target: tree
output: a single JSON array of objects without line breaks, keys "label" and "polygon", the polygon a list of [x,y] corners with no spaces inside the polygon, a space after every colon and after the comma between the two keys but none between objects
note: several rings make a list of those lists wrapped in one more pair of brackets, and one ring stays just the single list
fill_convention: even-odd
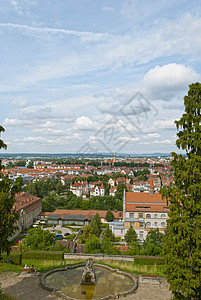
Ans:
[{"label": "tree", "polygon": [[146,241],[144,241],[143,246],[144,249],[143,254],[145,255],[154,256],[161,255],[163,242],[164,234],[159,232],[159,231],[158,227],[156,230],[152,229],[150,231],[146,238]]},{"label": "tree", "polygon": [[125,189],[126,193],[128,190],[126,185],[122,183],[119,183],[117,186],[117,190],[115,194],[115,197],[121,200],[123,199],[123,194]]},{"label": "tree", "polygon": [[110,230],[108,223],[105,230],[106,231],[104,231],[102,236],[107,238],[112,242],[114,242],[115,238],[115,235],[113,234],[111,228]]},{"label": "tree", "polygon": [[132,224],[125,235],[125,238],[124,238],[127,243],[127,244],[131,244],[133,242],[137,242],[137,235],[134,229],[133,228]]},{"label": "tree", "polygon": [[166,260],[166,276],[175,299],[201,299],[201,278],[200,276],[201,262],[201,171],[201,83],[189,84],[188,96],[184,97],[185,112],[179,120],[175,122],[178,130],[176,144],[178,148],[185,150],[186,156],[176,154],[172,153],[173,158],[172,163],[174,174],[174,186],[165,187],[161,191],[162,197],[168,199],[170,212],[167,222],[167,228],[164,240],[164,253]]},{"label": "tree", "polygon": [[101,245],[99,240],[97,236],[93,235],[92,234],[91,238],[86,241],[85,248],[85,253],[99,253],[101,250]]},{"label": "tree", "polygon": [[100,217],[98,213],[96,213],[96,214],[93,218],[91,222],[90,227],[91,234],[93,234],[97,236],[99,238],[101,231],[101,221]]},{"label": "tree", "polygon": [[28,234],[23,241],[23,246],[31,250],[48,250],[52,249],[55,244],[55,235],[54,233],[50,233],[49,230],[44,230],[39,226],[35,227],[37,228],[30,229],[28,230]]},{"label": "tree", "polygon": [[114,216],[111,210],[109,209],[106,214],[106,218],[107,222],[111,222],[114,221]]},{"label": "tree", "polygon": [[34,168],[34,164],[33,160],[30,160],[27,166],[27,168],[29,168],[33,169]]},{"label": "tree", "polygon": [[16,186],[17,184],[19,188],[19,191],[22,191],[22,188],[24,184],[23,180],[24,179],[20,176],[16,178],[15,182]]},{"label": "tree", "polygon": [[[7,252],[7,256],[10,252],[11,248],[10,249],[11,243],[8,239],[8,238],[19,228],[15,225],[19,217],[19,215],[13,210],[13,206],[15,201],[14,197],[15,193],[19,191],[17,186],[15,184],[11,187],[11,181],[7,175],[4,176],[1,171],[2,167],[1,162],[0,160],[0,214],[0,257],[3,252]],[[0,138],[0,149],[2,148],[6,149],[6,146],[2,140]],[[0,133],[5,131],[3,127],[1,125],[0,128]]]}]

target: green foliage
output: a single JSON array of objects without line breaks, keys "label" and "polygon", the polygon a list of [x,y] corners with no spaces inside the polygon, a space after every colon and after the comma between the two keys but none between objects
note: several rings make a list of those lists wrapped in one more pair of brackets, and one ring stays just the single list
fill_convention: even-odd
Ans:
[{"label": "green foliage", "polygon": [[143,253],[144,255],[155,256],[160,255],[162,254],[162,250],[164,234],[160,233],[158,227],[156,230],[152,229],[150,231],[146,238],[146,241],[144,241],[143,246],[144,250]]},{"label": "green foliage", "polygon": [[78,243],[83,244],[90,238],[91,234],[91,230],[90,225],[85,225],[83,229],[83,231],[82,235],[79,236],[79,238]]},{"label": "green foliage", "polygon": [[123,194],[125,189],[126,193],[128,190],[126,185],[122,183],[119,183],[117,186],[117,190],[115,194],[115,197],[121,200],[123,199]]},{"label": "green foliage", "polygon": [[20,167],[25,167],[26,165],[26,161],[24,160],[20,160],[15,164]]},{"label": "green foliage", "polygon": [[150,256],[146,256],[134,255],[134,262],[135,264],[146,265],[164,265],[165,263],[165,259],[162,257]]},{"label": "green foliage", "polygon": [[56,187],[59,180],[54,178],[53,178],[42,181],[38,180],[36,182],[27,184],[27,186],[23,189],[24,191],[36,196],[39,197],[43,198],[43,197],[47,196],[50,192],[55,191],[56,191]]},{"label": "green foliage", "polygon": [[108,223],[107,226],[105,230],[106,231],[104,231],[102,236],[107,238],[112,242],[114,242],[115,238],[115,235],[113,234],[111,228],[110,230]]},{"label": "green foliage", "polygon": [[39,226],[35,227],[35,228],[28,230],[28,234],[22,242],[22,245],[26,248],[30,249],[31,250],[47,250],[51,249],[54,244],[55,246],[55,235],[54,233],[50,233],[48,230],[44,230]]},{"label": "green foliage", "polygon": [[135,241],[130,243],[131,248],[125,252],[123,253],[126,255],[130,255],[132,256],[140,254],[141,250],[141,247],[138,242]]},{"label": "green foliage", "polygon": [[107,222],[111,222],[114,221],[114,216],[111,210],[109,209],[106,214],[106,218]]},{"label": "green foliage", "polygon": [[43,211],[47,211],[51,212],[55,211],[56,208],[59,208],[63,209],[65,208],[65,204],[67,201],[64,197],[56,194],[56,192],[53,192],[43,198],[42,201],[42,207]]},{"label": "green foliage", "polygon": [[27,166],[27,168],[29,168],[33,169],[34,167],[34,162],[31,160],[30,160]]},{"label": "green foliage", "polygon": [[64,252],[62,251],[24,251],[22,255],[23,259],[37,259],[54,260],[63,260],[64,258]]},{"label": "green foliage", "polygon": [[110,238],[107,238],[109,237],[104,236],[101,241],[101,249],[104,254],[111,255],[121,255],[121,253],[120,249],[114,246]]},{"label": "green foliage", "polygon": [[164,253],[166,261],[166,275],[172,291],[176,299],[201,299],[201,281],[200,277],[201,261],[201,195],[201,140],[201,83],[196,83],[189,86],[188,96],[184,97],[185,112],[179,121],[175,121],[178,130],[176,144],[180,148],[186,151],[186,157],[172,153],[173,159],[172,163],[174,174],[175,185],[167,187],[161,190],[162,196],[169,200],[169,205],[170,211],[164,241]]},{"label": "green foliage", "polygon": [[19,187],[18,188],[21,193],[22,189],[22,188],[24,184],[23,180],[21,176],[17,177],[15,181],[15,185]]},{"label": "green foliage", "polygon": [[99,239],[101,232],[101,221],[100,217],[98,213],[96,213],[96,214],[93,218],[90,224],[90,233],[98,237]]},{"label": "green foliage", "polygon": [[9,260],[10,263],[17,265],[21,265],[22,263],[22,253],[18,251],[13,252],[15,251],[11,252],[10,252],[8,256],[6,253],[3,253],[2,258],[0,261],[3,262],[7,262]]},{"label": "green foliage", "polygon": [[97,236],[93,235],[92,234],[91,238],[86,241],[85,248],[85,253],[91,254],[96,253],[100,253],[101,249],[101,244]]},{"label": "green foliage", "polygon": [[[8,239],[18,228],[15,224],[17,221],[19,217],[19,215],[12,210],[15,200],[14,201],[14,196],[16,192],[19,192],[19,188],[15,183],[12,187],[11,182],[11,181],[7,175],[4,176],[1,172],[2,167],[1,164],[1,160],[0,163],[0,215],[0,257],[3,252],[10,253],[10,249],[11,243]],[[0,140],[0,149],[3,148],[7,149],[5,144],[4,144],[2,140]],[[0,133],[5,130],[4,129],[1,125],[0,128]]]},{"label": "green foliage", "polygon": [[137,242],[137,235],[134,229],[133,230],[133,226],[131,225],[127,232],[128,233],[126,233],[124,238],[127,243],[127,244],[131,244],[133,242]]}]

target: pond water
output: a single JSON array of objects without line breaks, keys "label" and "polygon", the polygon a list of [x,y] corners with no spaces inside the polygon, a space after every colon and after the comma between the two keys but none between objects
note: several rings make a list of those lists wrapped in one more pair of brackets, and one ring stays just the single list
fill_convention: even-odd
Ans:
[{"label": "pond water", "polygon": [[94,270],[96,275],[96,280],[97,282],[95,286],[89,286],[80,284],[84,267],[78,267],[74,269],[70,269],[66,271],[55,272],[49,275],[45,279],[45,283],[52,288],[56,288],[64,293],[64,294],[73,298],[82,299],[97,299],[109,295],[113,295],[117,293],[126,291],[132,288],[134,283],[130,278],[124,275],[118,274],[109,270],[105,269],[104,267],[94,266]]}]

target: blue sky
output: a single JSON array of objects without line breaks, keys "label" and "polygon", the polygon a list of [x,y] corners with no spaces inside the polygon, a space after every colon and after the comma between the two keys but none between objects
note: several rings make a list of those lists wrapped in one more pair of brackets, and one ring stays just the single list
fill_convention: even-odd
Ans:
[{"label": "blue sky", "polygon": [[8,146],[7,153],[39,152],[44,153],[91,152],[132,153],[167,152],[175,151],[176,128],[173,121],[180,118],[183,112],[183,98],[188,90],[188,85],[201,80],[201,8],[199,1],[127,0],[123,1],[73,0],[0,0],[0,103],[1,107],[0,123],[6,130],[1,137]]}]

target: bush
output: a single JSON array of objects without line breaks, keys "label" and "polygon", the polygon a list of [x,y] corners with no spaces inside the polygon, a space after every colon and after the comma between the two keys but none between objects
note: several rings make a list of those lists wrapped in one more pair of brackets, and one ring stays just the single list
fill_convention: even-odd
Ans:
[{"label": "bush", "polygon": [[22,263],[22,253],[20,253],[17,251],[13,252],[10,252],[9,256],[8,257],[6,253],[5,252],[2,256],[1,262],[5,262],[3,263],[9,262],[16,265],[21,265]]},{"label": "bush", "polygon": [[162,257],[150,256],[146,256],[134,255],[134,262],[135,264],[146,265],[164,265],[165,263],[165,259]]},{"label": "bush", "polygon": [[74,234],[68,235],[69,236],[62,238],[65,239],[70,239],[72,242],[76,236],[76,234],[72,233]]},{"label": "bush", "polygon": [[64,252],[62,251],[24,251],[22,257],[24,259],[37,259],[54,260],[64,260]]}]

